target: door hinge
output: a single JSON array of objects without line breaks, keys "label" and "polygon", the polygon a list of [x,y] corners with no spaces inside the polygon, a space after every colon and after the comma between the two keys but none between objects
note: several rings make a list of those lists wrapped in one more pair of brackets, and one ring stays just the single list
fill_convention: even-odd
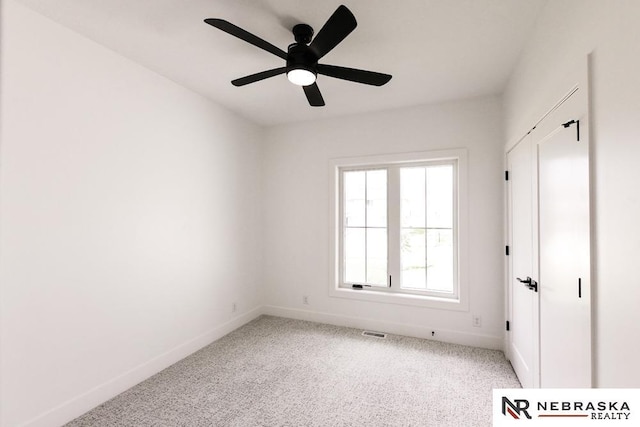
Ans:
[{"label": "door hinge", "polygon": [[576,138],[579,143],[580,139],[580,121],[578,120],[571,120],[561,125],[565,128],[566,128],[570,127],[572,124],[576,124]]},{"label": "door hinge", "polygon": [[507,244],[507,246],[505,246],[505,255],[508,256],[510,255],[510,248]]},{"label": "door hinge", "polygon": [[510,323],[507,319],[506,324],[506,331],[510,331]]},{"label": "door hinge", "polygon": [[509,179],[509,171],[505,171],[505,181],[508,181]]}]

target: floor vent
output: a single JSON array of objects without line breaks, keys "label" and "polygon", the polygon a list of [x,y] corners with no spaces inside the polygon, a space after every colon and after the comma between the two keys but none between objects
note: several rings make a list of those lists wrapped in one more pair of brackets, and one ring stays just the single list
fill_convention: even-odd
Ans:
[{"label": "floor vent", "polygon": [[363,331],[362,334],[364,336],[373,337],[382,339],[386,338],[386,334],[378,332],[368,331]]}]

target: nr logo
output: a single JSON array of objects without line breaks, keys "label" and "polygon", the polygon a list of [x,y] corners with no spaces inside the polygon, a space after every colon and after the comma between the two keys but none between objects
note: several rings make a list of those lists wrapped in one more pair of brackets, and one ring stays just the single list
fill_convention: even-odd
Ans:
[{"label": "nr logo", "polygon": [[511,415],[515,419],[519,419],[523,415],[528,419],[532,419],[528,412],[529,405],[529,401],[524,399],[514,399],[513,402],[506,397],[502,396],[502,414],[506,416],[507,414]]}]

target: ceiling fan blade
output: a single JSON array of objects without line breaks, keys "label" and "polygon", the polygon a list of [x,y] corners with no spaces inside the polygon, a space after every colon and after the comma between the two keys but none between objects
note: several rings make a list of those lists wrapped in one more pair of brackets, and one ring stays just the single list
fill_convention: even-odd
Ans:
[{"label": "ceiling fan blade", "polygon": [[318,87],[316,83],[307,86],[303,86],[303,89],[310,105],[316,107],[324,106],[325,103]]},{"label": "ceiling fan blade", "polygon": [[273,69],[261,72],[240,78],[233,80],[231,83],[235,86],[239,87],[275,76],[280,74],[284,74],[286,71],[286,67],[281,67],[279,68]]},{"label": "ceiling fan blade", "polygon": [[317,72],[327,76],[359,83],[377,86],[381,86],[387,83],[392,77],[391,75],[364,70],[335,66],[331,65],[317,64]]},{"label": "ceiling fan blade", "polygon": [[340,5],[316,35],[309,47],[316,55],[318,59],[322,58],[345,38],[349,34],[356,28],[357,24],[355,17],[345,5]]},{"label": "ceiling fan blade", "polygon": [[285,60],[287,59],[287,53],[279,48],[264,40],[229,22],[222,19],[212,18],[204,19],[204,22],[240,39],[277,56]]}]

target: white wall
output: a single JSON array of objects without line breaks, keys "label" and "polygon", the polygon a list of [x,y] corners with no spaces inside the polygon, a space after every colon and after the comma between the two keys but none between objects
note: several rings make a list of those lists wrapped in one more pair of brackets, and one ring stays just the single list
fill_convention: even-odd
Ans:
[{"label": "white wall", "polygon": [[[236,327],[258,313],[261,302],[260,179],[260,129],[200,97],[11,1],[4,1],[2,13],[2,126],[0,188],[0,264],[1,426],[58,425],[78,415]],[[238,313],[231,315],[232,301],[238,303]]]},{"label": "white wall", "polygon": [[[264,156],[263,204],[264,208],[264,266],[267,312],[281,315],[428,337],[433,329],[439,339],[498,348],[502,348],[503,326],[503,289],[502,136],[501,107],[496,97],[489,97],[431,106],[425,106],[330,120],[279,126],[268,130]],[[329,296],[329,158],[423,151],[465,147],[469,150],[469,244],[470,312],[431,309],[411,306],[358,301]],[[482,315],[483,328],[472,328],[471,314]],[[309,305],[302,305],[303,295],[309,296]]]},{"label": "white wall", "polygon": [[633,0],[608,1],[594,0],[550,0],[538,20],[536,29],[507,87],[504,98],[507,141],[514,141],[526,131],[568,88],[564,77],[591,52],[591,141],[592,145],[594,214],[596,258],[594,282],[595,382],[598,387],[640,387],[640,367],[638,363],[640,327],[640,277],[636,271],[640,253],[640,193],[637,188],[640,181],[640,62],[640,25],[640,2]]}]

